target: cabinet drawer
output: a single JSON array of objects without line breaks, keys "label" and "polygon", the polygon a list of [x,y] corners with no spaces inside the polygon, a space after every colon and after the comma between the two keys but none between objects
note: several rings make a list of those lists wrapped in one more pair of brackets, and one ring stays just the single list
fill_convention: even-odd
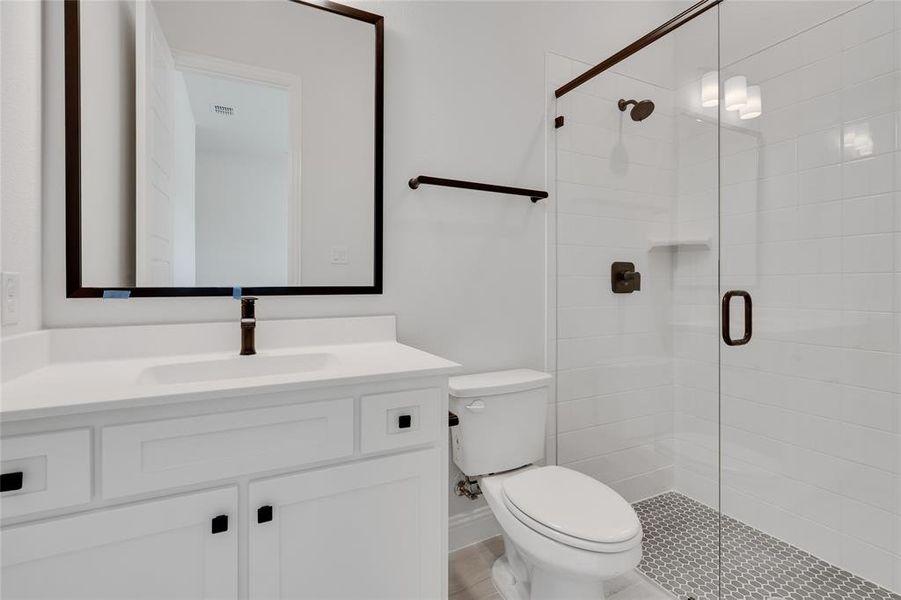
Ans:
[{"label": "cabinet drawer", "polygon": [[436,440],[439,432],[439,410],[442,405],[440,388],[430,388],[361,396],[361,449],[363,453],[383,451],[402,447],[429,443]]},{"label": "cabinet drawer", "polygon": [[353,398],[335,400],[109,427],[102,429],[102,488],[104,497],[110,498],[332,459],[352,455],[354,445]]},{"label": "cabinet drawer", "polygon": [[89,428],[68,431],[9,437],[0,441],[4,487],[19,488],[1,492],[0,497],[2,516],[6,518],[85,503],[91,501],[91,437]]}]

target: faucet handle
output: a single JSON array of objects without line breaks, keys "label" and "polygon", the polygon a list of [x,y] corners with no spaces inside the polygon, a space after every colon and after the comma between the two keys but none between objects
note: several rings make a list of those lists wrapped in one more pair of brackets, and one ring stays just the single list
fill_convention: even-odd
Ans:
[{"label": "faucet handle", "polygon": [[627,282],[631,282],[633,291],[640,291],[641,287],[641,274],[637,272],[633,271],[626,271],[623,275],[623,279]]},{"label": "faucet handle", "polygon": [[257,297],[249,296],[241,297],[241,319],[255,319],[255,302],[257,299]]}]

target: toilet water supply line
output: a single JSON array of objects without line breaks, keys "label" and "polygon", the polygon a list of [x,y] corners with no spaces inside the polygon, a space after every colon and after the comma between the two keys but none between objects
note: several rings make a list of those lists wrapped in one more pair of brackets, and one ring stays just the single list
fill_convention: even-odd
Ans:
[{"label": "toilet water supply line", "polygon": [[483,494],[476,479],[472,479],[468,476],[464,475],[462,479],[457,482],[455,490],[456,495],[466,497],[472,500],[476,500]]}]

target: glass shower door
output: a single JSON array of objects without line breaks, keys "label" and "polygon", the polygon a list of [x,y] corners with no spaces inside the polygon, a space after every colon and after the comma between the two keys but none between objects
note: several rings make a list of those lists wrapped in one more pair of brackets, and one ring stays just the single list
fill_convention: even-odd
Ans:
[{"label": "glass shower door", "polygon": [[898,2],[877,0],[870,2],[724,2],[720,7],[720,290],[723,327],[720,349],[720,420],[721,598],[898,598],[901,587],[901,363],[898,340],[901,335],[901,207],[899,203],[898,90],[899,73]]}]

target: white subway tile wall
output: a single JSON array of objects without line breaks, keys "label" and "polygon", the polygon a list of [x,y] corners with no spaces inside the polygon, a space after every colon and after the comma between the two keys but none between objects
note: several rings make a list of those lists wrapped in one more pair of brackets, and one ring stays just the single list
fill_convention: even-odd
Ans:
[{"label": "white subway tile wall", "polygon": [[[673,195],[676,177],[675,164],[674,92],[666,87],[654,85],[611,71],[558,101],[557,114],[565,115],[565,126],[556,132],[556,280],[557,442],[557,463],[585,472],[612,486],[631,502],[673,489],[673,379],[670,316],[672,271],[667,250],[651,250],[651,239],[667,239],[671,234]],[[614,296],[611,291],[610,268],[613,261],[633,261],[642,276],[642,291]],[[636,123],[616,106],[619,98],[652,99],[656,106],[652,117]],[[590,65],[554,56],[561,83],[586,70]]]},{"label": "white subway tile wall", "polygon": [[[673,489],[715,508],[721,500],[723,512],[890,590],[901,593],[901,29],[901,1],[873,0],[722,68],[721,79],[741,74],[762,88],[763,116],[745,122],[729,111],[718,126],[716,108],[700,108],[700,78],[718,65],[709,40],[675,34],[672,46],[673,80],[656,85],[630,78],[627,62],[559,100],[555,109],[567,122],[556,134],[556,303],[557,439],[557,462],[597,477],[633,501]],[[720,288],[749,290],[754,298],[754,339],[748,346],[728,348],[719,341]],[[610,293],[609,268],[612,260],[632,260],[642,274],[642,292],[622,296]],[[617,99],[652,98],[658,107],[650,118],[637,124],[617,110]],[[589,65],[555,57],[558,77],[577,75]],[[741,300],[734,300],[732,336],[741,337]],[[649,249],[648,239],[674,239],[670,247]],[[711,246],[679,244],[678,240],[712,238]],[[778,11],[781,3],[763,3]]]}]

